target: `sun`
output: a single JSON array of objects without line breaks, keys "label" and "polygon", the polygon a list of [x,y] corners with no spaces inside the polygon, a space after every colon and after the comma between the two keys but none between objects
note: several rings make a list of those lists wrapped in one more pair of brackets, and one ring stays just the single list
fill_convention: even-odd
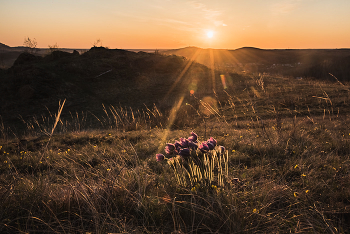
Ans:
[{"label": "sun", "polygon": [[214,32],[212,31],[208,31],[207,33],[207,37],[210,38],[212,38],[214,36]]}]

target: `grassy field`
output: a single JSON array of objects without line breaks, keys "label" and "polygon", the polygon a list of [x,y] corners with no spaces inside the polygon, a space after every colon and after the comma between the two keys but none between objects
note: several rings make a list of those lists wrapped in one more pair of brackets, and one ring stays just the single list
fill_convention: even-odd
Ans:
[{"label": "grassy field", "polygon": [[[321,82],[306,79],[300,80],[273,76],[251,76],[233,79],[229,89],[198,99],[194,96],[186,103],[178,102],[169,113],[159,111],[156,107],[142,111],[132,111],[121,108],[105,107],[105,116],[99,119],[101,125],[99,129],[90,127],[82,114],[73,116],[69,119],[60,118],[53,132],[55,120],[60,116],[54,114],[49,118],[25,123],[27,134],[19,137],[10,126],[0,125],[0,233],[38,233],[42,232],[73,233],[278,233],[350,233],[350,120],[349,116],[350,86],[336,82]],[[190,170],[185,159],[176,171],[169,160],[157,161],[156,154],[161,153],[170,158],[164,151],[166,143],[189,137],[193,130],[201,143],[214,136],[218,145],[225,147],[225,160],[215,162],[204,179],[199,180],[194,173],[186,174]],[[206,154],[213,158],[214,150]],[[203,169],[203,159],[197,165]],[[178,178],[185,182],[180,184]]]}]

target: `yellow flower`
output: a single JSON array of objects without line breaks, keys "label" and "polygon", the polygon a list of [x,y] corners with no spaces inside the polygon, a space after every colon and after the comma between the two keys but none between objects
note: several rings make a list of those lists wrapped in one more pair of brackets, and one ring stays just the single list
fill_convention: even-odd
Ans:
[{"label": "yellow flower", "polygon": [[70,150],[71,149],[66,150],[69,152]]},{"label": "yellow flower", "polygon": [[294,166],[294,168],[295,170],[298,166],[298,164]]},{"label": "yellow flower", "polygon": [[196,187],[194,187],[190,190],[193,192],[197,191],[196,190]]},{"label": "yellow flower", "polygon": [[236,152],[234,151],[236,150],[232,150],[232,153]]},{"label": "yellow flower", "polygon": [[0,151],[2,148],[2,146],[0,146]]},{"label": "yellow flower", "polygon": [[305,190],[305,193],[308,193],[309,191],[310,190]]},{"label": "yellow flower", "polygon": [[215,190],[217,190],[217,186],[213,185],[212,184],[212,188]]},{"label": "yellow flower", "polygon": [[306,177],[306,175],[304,173],[300,176],[305,177]]},{"label": "yellow flower", "polygon": [[107,171],[110,171],[112,169],[108,168]]},{"label": "yellow flower", "polygon": [[294,192],[294,197],[298,197],[299,194],[296,192]]},{"label": "yellow flower", "polygon": [[255,207],[253,210],[253,213],[258,213],[258,211]]}]

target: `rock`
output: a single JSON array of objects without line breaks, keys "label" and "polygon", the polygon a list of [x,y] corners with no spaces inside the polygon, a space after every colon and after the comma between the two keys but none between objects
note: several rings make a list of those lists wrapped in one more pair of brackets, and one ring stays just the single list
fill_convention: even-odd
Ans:
[{"label": "rock", "polygon": [[30,53],[26,52],[25,52],[21,54],[20,54],[16,60],[15,59],[14,66],[23,64],[28,63],[39,60],[40,59],[42,58],[40,56],[36,56]]},{"label": "rock", "polygon": [[73,51],[73,56],[79,56],[81,54],[76,50]]},{"label": "rock", "polygon": [[54,59],[58,59],[60,58],[73,56],[73,54],[72,53],[56,50],[58,51],[54,51],[51,53],[51,57]]}]

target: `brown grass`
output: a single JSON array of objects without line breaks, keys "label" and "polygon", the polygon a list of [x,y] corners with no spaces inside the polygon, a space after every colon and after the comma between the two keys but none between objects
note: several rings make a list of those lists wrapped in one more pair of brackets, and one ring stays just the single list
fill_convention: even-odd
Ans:
[{"label": "brown grass", "polygon": [[[123,109],[105,107],[106,115],[101,121],[101,129],[82,128],[73,131],[69,130],[69,122],[62,119],[58,124],[58,129],[67,129],[53,134],[47,149],[42,151],[49,138],[36,136],[34,128],[29,135],[23,136],[20,140],[6,136],[0,142],[0,233],[24,232],[28,233],[45,232],[70,233],[137,233],[141,232],[170,233],[333,233],[349,233],[350,213],[350,138],[348,110],[349,96],[347,85],[294,80],[276,77],[252,77],[236,84],[236,88],[213,96],[218,102],[218,111],[210,116],[199,111],[197,100],[180,107],[173,126],[167,126],[168,116],[155,109],[147,111],[142,115],[131,115]],[[166,144],[182,137],[187,137],[192,130],[198,134],[200,142],[212,136],[228,150],[229,175],[224,186],[213,187],[200,184],[195,190],[190,186],[182,186],[178,184],[171,168],[166,163],[156,162],[155,156]]]}]

